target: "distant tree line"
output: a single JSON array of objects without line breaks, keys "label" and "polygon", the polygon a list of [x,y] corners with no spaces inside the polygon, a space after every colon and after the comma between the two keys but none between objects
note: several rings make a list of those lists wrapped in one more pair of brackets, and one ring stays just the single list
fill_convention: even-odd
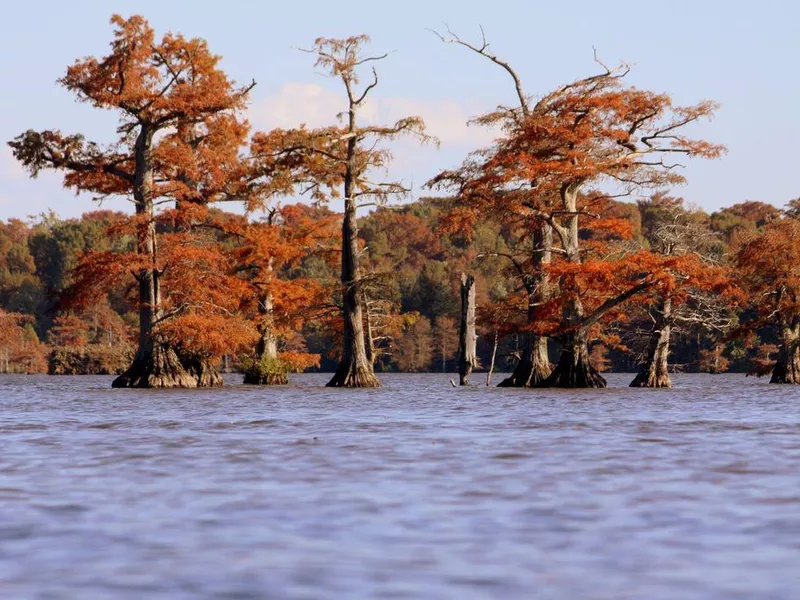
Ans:
[{"label": "distant tree line", "polygon": [[[427,198],[397,206],[379,208],[358,219],[366,273],[374,275],[371,305],[377,371],[454,372],[458,350],[459,278],[462,271],[476,275],[478,299],[478,352],[481,364],[488,367],[495,333],[499,331],[498,366],[501,371],[513,371],[523,356],[527,341],[525,295],[509,257],[520,250],[505,229],[487,221],[476,225],[468,237],[462,233],[441,233],[454,201],[450,199]],[[85,307],[68,308],[75,267],[84,254],[127,242],[122,238],[110,238],[109,225],[124,215],[99,210],[77,219],[59,219],[51,214],[23,221],[14,218],[0,224],[0,305],[3,333],[0,337],[0,372],[67,373],[122,373],[134,354],[137,314],[124,285],[108,290],[106,297]],[[729,370],[746,373],[769,372],[777,359],[780,330],[758,318],[767,309],[744,300],[736,311],[714,297],[675,316],[668,356],[669,371],[722,373]],[[724,266],[733,263],[742,248],[766,239],[765,234],[790,222],[781,210],[762,202],[745,202],[711,213],[685,207],[679,199],[656,196],[636,203],[616,203],[616,210],[630,226],[630,243],[648,247],[658,243],[676,227],[694,233],[688,243],[704,245]],[[336,249],[329,249],[306,257],[286,271],[286,281],[298,284],[291,297],[310,298],[321,318],[285,324],[275,343],[277,352],[314,356],[320,363],[307,366],[332,372],[337,365],[338,336],[335,326],[336,304],[324,295],[336,285]],[[646,359],[653,321],[658,314],[657,297],[651,296],[630,301],[625,319],[614,319],[589,342],[591,362],[601,371],[636,371]],[[335,213],[300,204],[290,206],[294,223],[302,219],[329,232]],[[228,365],[235,366],[247,358],[247,352],[228,355]],[[223,241],[233,249],[241,243],[236,235]],[[558,343],[551,341],[549,355],[556,356]],[[257,307],[248,316],[257,322]],[[783,252],[774,259],[791,260]]]}]

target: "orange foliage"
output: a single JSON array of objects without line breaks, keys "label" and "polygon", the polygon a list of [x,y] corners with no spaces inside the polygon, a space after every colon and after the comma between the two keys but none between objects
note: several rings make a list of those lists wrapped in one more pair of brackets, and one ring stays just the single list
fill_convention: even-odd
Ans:
[{"label": "orange foliage", "polygon": [[113,219],[109,233],[135,240],[128,249],[88,253],[82,257],[66,307],[82,307],[101,297],[111,288],[127,282],[132,301],[140,310],[140,344],[149,348],[160,335],[174,346],[206,358],[232,352],[250,343],[256,332],[236,313],[249,288],[233,273],[233,258],[217,241],[212,233],[221,227],[207,209],[208,203],[235,198],[244,201],[260,191],[252,182],[251,166],[240,155],[250,127],[240,116],[251,87],[238,88],[218,66],[220,58],[210,52],[205,41],[168,33],[158,41],[151,26],[140,15],[124,19],[116,14],[111,20],[115,30],[110,53],[102,58],[87,57],[71,65],[59,83],[95,108],[114,110],[119,118],[117,143],[105,148],[79,135],[65,135],[56,130],[25,132],[10,143],[17,159],[35,176],[42,169],[64,170],[64,186],[101,195],[127,195],[135,204],[135,215]]},{"label": "orange foliage", "polygon": [[765,225],[761,234],[752,234],[744,240],[735,258],[738,267],[758,315],[758,320],[750,325],[763,324],[774,324],[780,326],[790,326],[800,320],[800,220],[790,217],[773,220]]},{"label": "orange foliage", "polygon": [[7,312],[0,309],[0,358],[0,372],[42,373],[47,371],[45,356],[46,347],[39,340],[32,326],[33,320],[30,316]]},{"label": "orange foliage", "polygon": [[[475,120],[480,124],[501,127],[503,134],[490,148],[474,152],[459,170],[443,172],[429,184],[456,191],[458,197],[444,229],[468,228],[479,219],[492,217],[532,233],[544,222],[553,230],[553,264],[547,259],[537,266],[558,289],[538,309],[533,329],[551,335],[595,326],[603,318],[624,318],[619,308],[627,299],[656,287],[668,292],[678,287],[698,283],[702,269],[695,258],[664,257],[645,251],[634,251],[623,242],[632,238],[632,226],[611,200],[613,195],[632,194],[644,189],[684,183],[672,156],[715,158],[725,152],[724,146],[689,137],[683,133],[688,125],[713,115],[717,105],[707,101],[691,106],[676,106],[668,95],[625,86],[626,64],[611,70],[600,63],[605,71],[561,86],[535,102],[523,96],[519,80],[513,72],[521,105],[513,108],[502,107]],[[483,49],[455,40],[488,57]]]}]

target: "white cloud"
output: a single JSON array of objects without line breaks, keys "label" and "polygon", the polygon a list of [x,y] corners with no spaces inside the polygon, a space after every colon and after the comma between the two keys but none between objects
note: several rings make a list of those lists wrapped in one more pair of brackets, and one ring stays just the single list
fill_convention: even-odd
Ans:
[{"label": "white cloud", "polygon": [[[482,112],[480,108],[450,99],[425,100],[407,97],[381,97],[375,96],[367,100],[360,113],[361,122],[365,124],[389,124],[408,116],[420,116],[426,123],[428,132],[438,138],[443,146],[464,146],[477,147],[486,145],[493,140],[497,132],[478,125],[467,126],[467,122],[477,113]],[[311,128],[329,125],[346,107],[345,100],[342,95],[317,84],[299,83],[290,83],[284,85],[274,94],[254,104],[250,112],[250,118],[256,128],[267,129],[276,127],[291,128],[304,123]]]},{"label": "white cloud", "polygon": [[443,145],[483,146],[491,142],[497,135],[497,131],[477,125],[468,125],[468,121],[480,111],[449,99],[423,100],[408,98],[390,98],[377,100],[381,108],[381,115],[389,122],[394,121],[403,117],[413,115],[422,117],[427,126],[428,133],[437,137]]},{"label": "white cloud", "polygon": [[[474,116],[488,110],[474,101],[463,102],[448,98],[428,99],[405,97],[381,97],[375,94],[366,101],[359,114],[359,122],[363,125],[389,125],[404,117],[419,116],[425,121],[428,133],[439,139],[440,145],[427,144],[422,147],[411,137],[402,138],[387,145],[393,157],[385,172],[380,172],[373,175],[376,180],[399,181],[413,189],[412,196],[429,193],[421,185],[442,170],[457,167],[470,151],[489,145],[498,134],[498,130],[467,124]],[[346,109],[346,99],[339,91],[311,83],[290,83],[284,85],[274,93],[253,104],[249,113],[250,120],[256,130],[268,130],[274,128],[294,128],[304,123],[309,128],[327,126],[336,122],[336,116]]]},{"label": "white cloud", "polygon": [[292,128],[304,124],[311,128],[321,127],[330,124],[335,115],[344,108],[343,98],[333,92],[315,84],[289,83],[282,86],[278,92],[254,104],[250,110],[250,119],[257,129],[286,128]]}]

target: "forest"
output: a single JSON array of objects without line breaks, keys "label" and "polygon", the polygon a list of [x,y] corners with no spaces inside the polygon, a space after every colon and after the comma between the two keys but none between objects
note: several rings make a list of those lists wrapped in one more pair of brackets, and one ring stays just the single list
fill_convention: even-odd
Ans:
[{"label": "forest", "polygon": [[[168,33],[159,38],[143,17],[115,17],[109,55],[78,59],[58,82],[83,103],[118,115],[115,143],[101,145],[76,132],[26,130],[8,142],[16,159],[34,177],[46,169],[62,173],[65,187],[100,198],[123,197],[131,201],[131,212],[96,210],[76,219],[60,219],[54,213],[0,222],[0,373],[114,374],[114,387],[204,387],[222,385],[222,372],[237,369],[251,385],[284,385],[294,373],[310,369],[331,372],[330,387],[375,387],[381,372],[461,371],[490,370],[480,383],[513,387],[605,387],[604,371],[632,372],[632,387],[670,387],[670,372],[735,372],[769,376],[772,383],[800,383],[800,201],[789,201],[784,208],[749,199],[710,214],[680,198],[682,160],[721,158],[724,144],[691,137],[692,124],[712,118],[719,106],[710,101],[678,106],[669,95],[628,85],[629,65],[607,65],[596,58],[592,73],[530,96],[512,64],[492,53],[486,40],[469,42],[448,31],[437,36],[463,51],[464,60],[487,60],[506,73],[518,102],[476,117],[474,125],[499,131],[495,140],[427,182],[422,193],[381,177],[392,160],[391,143],[404,136],[425,145],[438,143],[414,115],[381,126],[361,124],[360,112],[380,82],[378,70],[386,55],[369,53],[369,37],[319,38],[305,51],[339,84],[348,109],[326,127],[253,131],[244,116],[252,86],[231,82],[205,41]],[[474,277],[475,353],[464,351],[464,285]]]}]

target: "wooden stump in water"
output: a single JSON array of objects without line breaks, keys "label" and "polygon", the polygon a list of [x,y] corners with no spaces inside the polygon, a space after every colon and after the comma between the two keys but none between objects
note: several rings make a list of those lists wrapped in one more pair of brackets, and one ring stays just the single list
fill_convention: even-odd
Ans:
[{"label": "wooden stump in water", "polygon": [[478,364],[476,352],[476,338],[475,295],[474,276],[462,273],[461,280],[461,322],[459,336],[459,356],[458,360],[459,374],[459,385],[468,385],[468,376]]}]

